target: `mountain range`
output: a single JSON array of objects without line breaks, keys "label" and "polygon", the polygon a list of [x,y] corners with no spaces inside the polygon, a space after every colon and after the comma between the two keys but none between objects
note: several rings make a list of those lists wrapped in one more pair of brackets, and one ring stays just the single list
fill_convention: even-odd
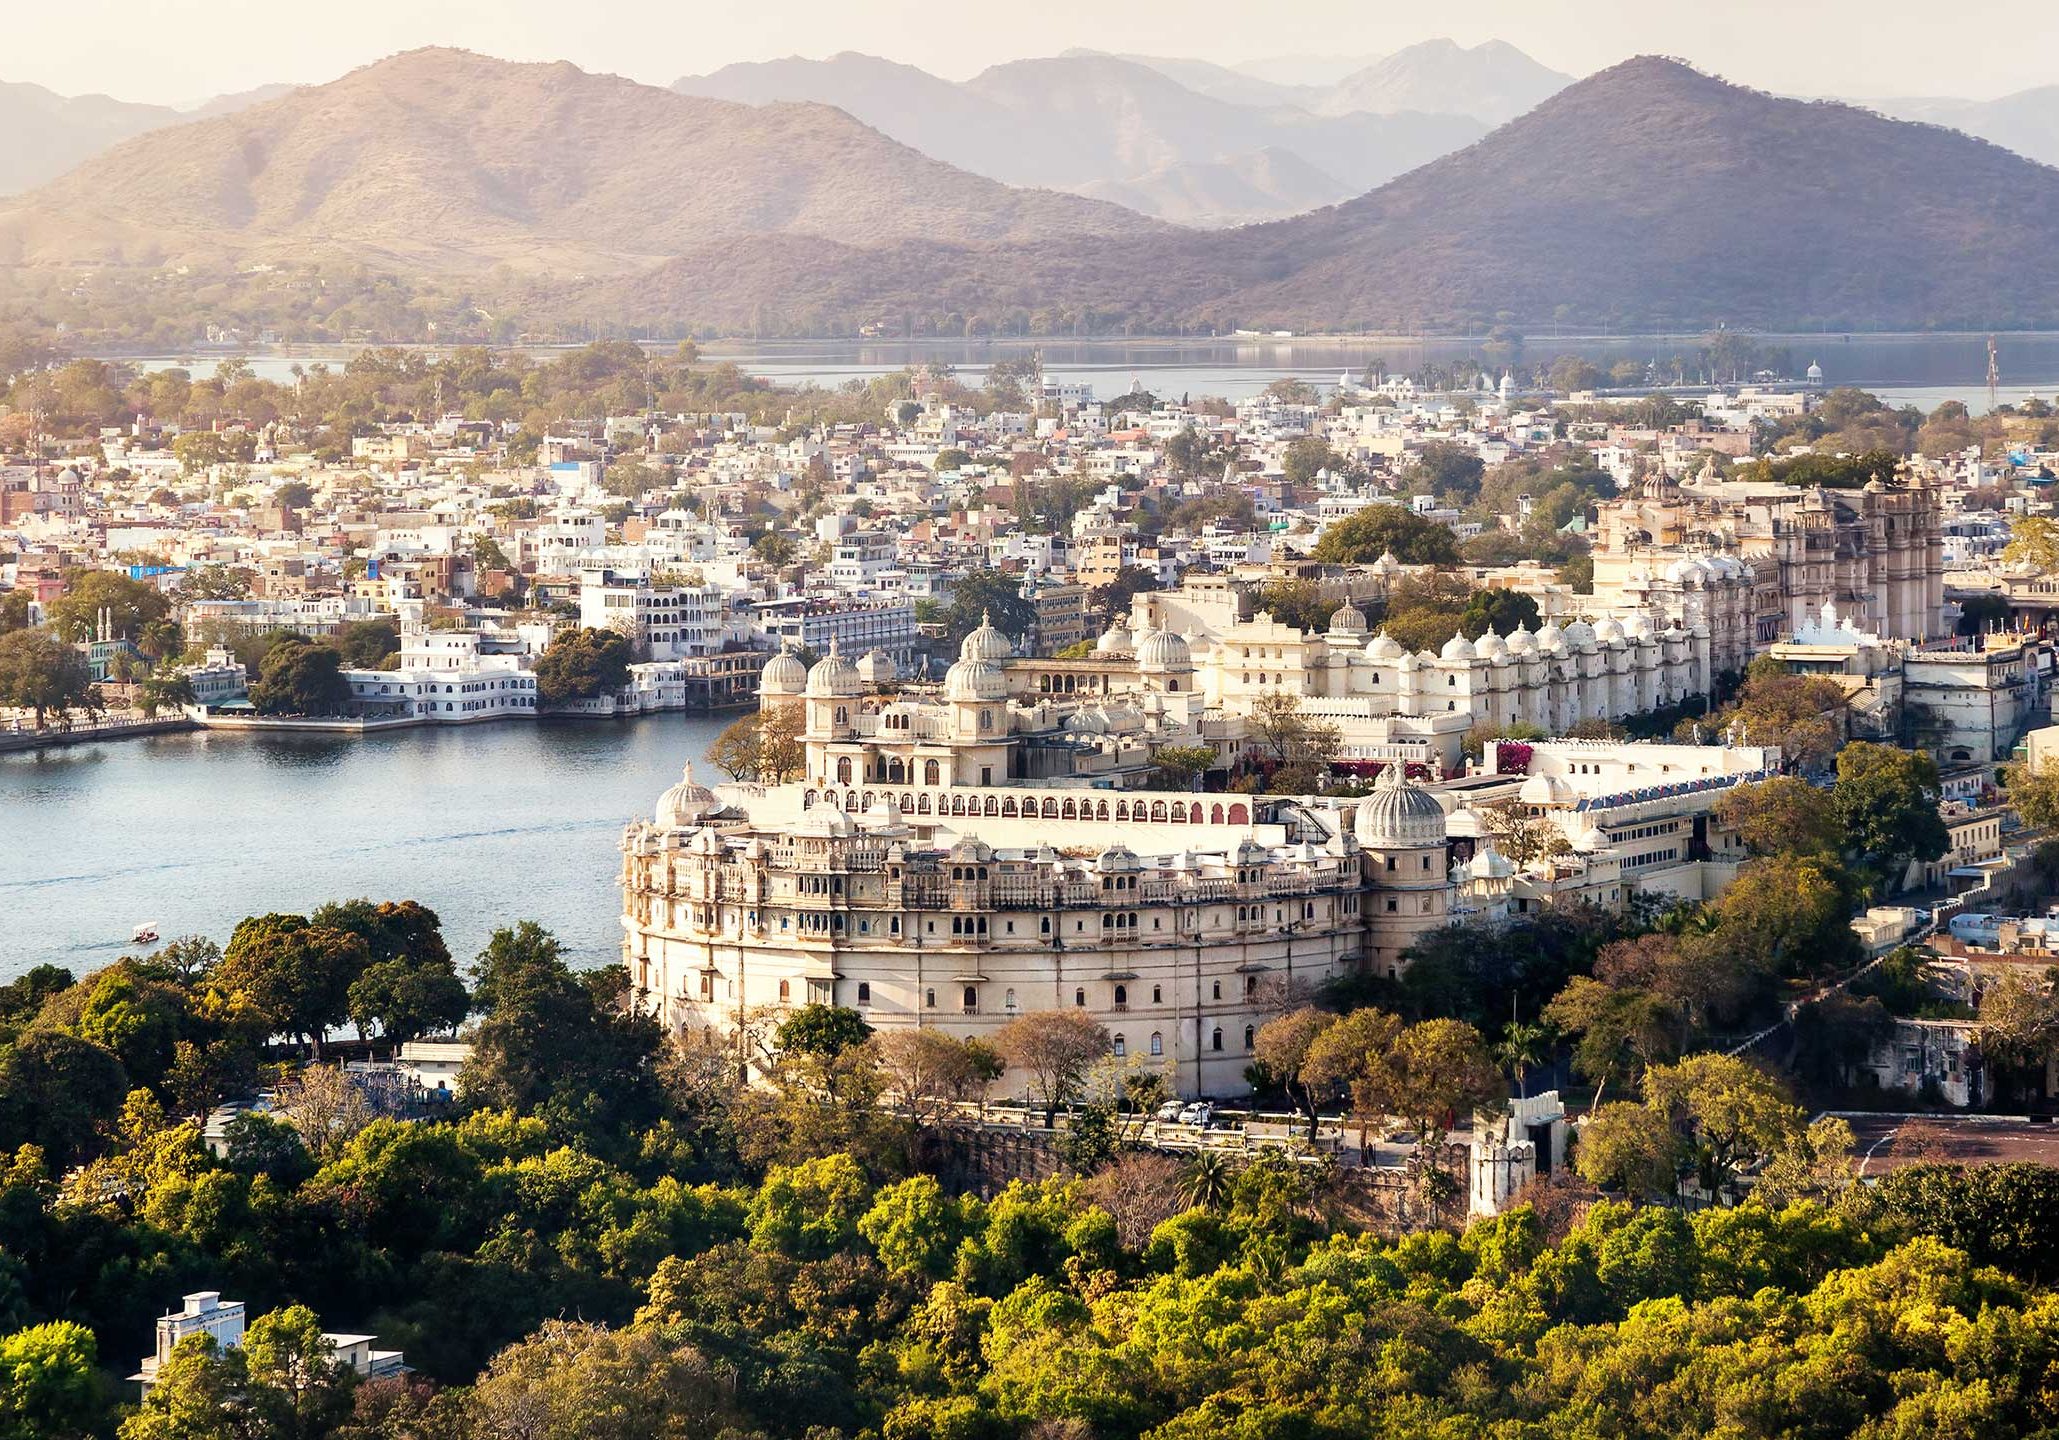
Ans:
[{"label": "mountain range", "polygon": [[1058,235],[1105,238],[1153,232],[1158,225],[1118,206],[1046,191],[1011,188],[926,157],[827,105],[777,104],[758,108],[686,96],[561,64],[513,64],[465,52],[433,49],[407,53],[242,111],[129,139],[42,189],[0,206],[0,261],[34,264],[92,262],[137,265],[347,259],[429,271],[478,272],[496,265],[619,273],[720,238],[799,234],[875,246],[915,238],[961,245],[1028,243]]},{"label": "mountain range", "polygon": [[0,196],[26,190],[58,177],[85,160],[132,136],[201,118],[228,113],[294,88],[281,86],[215,98],[187,110],[121,101],[102,95],[66,97],[34,84],[0,82],[0,135],[7,139],[0,147]]},{"label": "mountain range", "polygon": [[1234,72],[1194,63],[1077,52],[995,66],[964,82],[949,82],[907,65],[849,52],[819,61],[798,58],[738,65],[674,82],[678,92],[757,105],[801,100],[834,105],[897,140],[953,165],[1015,185],[1045,186],[1114,197],[1142,212],[1184,224],[1229,224],[1279,217],[1360,193],[1484,135],[1489,123],[1452,106],[1435,113],[1394,105],[1382,112],[1340,109],[1324,113],[1288,101],[1302,92],[1251,80],[1238,87]]},{"label": "mountain range", "polygon": [[[862,56],[718,72],[731,98],[681,94],[559,64],[513,64],[459,51],[424,49],[208,118],[131,137],[35,191],[0,204],[0,267],[115,266],[174,285],[177,265],[202,276],[339,261],[530,314],[637,326],[821,334],[877,326],[891,332],[1227,328],[1417,331],[1567,323],[1621,329],[1744,325],[1841,329],[2054,324],[2059,304],[2039,279],[2059,260],[2059,172],[1958,132],[1842,104],[1770,97],[1656,57],[1628,61],[1568,86],[1504,126],[1337,204],[1333,176],[1288,144],[1244,145],[1248,115],[1305,139],[1327,126],[1405,118],[1238,105],[1204,96],[1141,61],[1086,55],[997,67],[960,86]],[[955,118],[925,143],[1001,155],[1047,184],[1073,151],[1072,193],[1009,185],[911,145],[892,132],[938,112]],[[796,74],[813,85],[829,74],[901,105],[890,125],[839,106],[779,99]],[[1219,218],[1283,197],[1306,214],[1232,229],[1186,229],[1137,213],[1148,205]]]}]

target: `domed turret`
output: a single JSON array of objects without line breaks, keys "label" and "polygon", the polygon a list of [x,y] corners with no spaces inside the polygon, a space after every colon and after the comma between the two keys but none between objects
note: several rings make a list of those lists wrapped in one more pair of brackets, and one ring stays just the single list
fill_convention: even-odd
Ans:
[{"label": "domed turret", "polygon": [[1136,657],[1138,668],[1143,671],[1163,671],[1186,670],[1192,668],[1191,652],[1184,638],[1168,629],[1151,632],[1138,642]]},{"label": "domed turret", "polygon": [[947,670],[944,685],[944,698],[948,701],[981,701],[1005,699],[1008,694],[1006,676],[996,665],[976,659],[961,659]]},{"label": "domed turret", "polygon": [[991,625],[990,614],[983,612],[981,625],[970,632],[961,645],[960,661],[983,661],[996,664],[1015,657],[1014,646],[1007,636]]},{"label": "domed turret", "polygon": [[1369,643],[1366,653],[1373,660],[1391,662],[1399,659],[1406,653],[1403,646],[1384,630]]},{"label": "domed turret", "polygon": [[1364,612],[1348,601],[1331,614],[1328,623],[1328,633],[1335,636],[1352,637],[1362,637],[1367,633],[1368,623]]},{"label": "domed turret", "polygon": [[1584,649],[1592,647],[1596,642],[1596,635],[1593,627],[1584,620],[1575,620],[1564,629],[1563,636],[1564,642],[1569,648]]},{"label": "domed turret", "polygon": [[1095,650],[1097,654],[1111,655],[1131,651],[1134,645],[1134,637],[1122,620],[1118,617],[1096,641]]},{"label": "domed turret", "polygon": [[1605,645],[1620,644],[1626,639],[1624,628],[1615,618],[1611,617],[1603,620],[1595,629],[1595,635],[1598,642]]},{"label": "domed turret", "polygon": [[697,825],[720,804],[713,792],[694,781],[692,762],[688,761],[684,767],[682,779],[664,792],[655,806],[655,822],[661,827],[669,829],[686,829]]},{"label": "domed turret", "polygon": [[807,671],[797,656],[789,650],[783,649],[762,668],[759,691],[761,695],[791,696],[800,695],[807,681]]},{"label": "domed turret", "polygon": [[1521,656],[1535,655],[1538,645],[1537,635],[1528,629],[1526,625],[1520,623],[1517,627],[1507,638],[1507,648],[1512,655]]},{"label": "domed turret", "polygon": [[1445,661],[1468,662],[1475,659],[1477,653],[1474,646],[1461,634],[1454,634],[1442,647],[1439,658]]},{"label": "domed turret", "polygon": [[863,681],[855,668],[842,657],[837,639],[832,638],[828,653],[808,672],[806,692],[810,697],[855,696],[863,692]]},{"label": "domed turret", "polygon": [[1547,622],[1537,631],[1535,639],[1537,649],[1541,651],[1562,651],[1565,647],[1565,638],[1559,628],[1553,622]]},{"label": "domed turret", "polygon": [[1427,791],[1407,780],[1402,763],[1395,760],[1382,768],[1373,792],[1360,802],[1354,818],[1353,833],[1361,845],[1368,848],[1419,848],[1442,847],[1446,842],[1446,819],[1443,809]]}]

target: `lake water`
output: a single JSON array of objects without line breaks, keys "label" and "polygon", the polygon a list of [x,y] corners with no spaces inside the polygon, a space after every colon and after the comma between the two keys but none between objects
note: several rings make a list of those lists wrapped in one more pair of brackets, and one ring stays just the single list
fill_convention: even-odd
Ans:
[{"label": "lake water", "polygon": [[[714,342],[702,347],[707,358],[733,361],[748,373],[783,383],[832,386],[932,361],[950,365],[971,383],[978,383],[990,364],[1040,351],[1048,374],[1067,382],[1091,384],[1102,399],[1129,392],[1133,380],[1162,397],[1213,395],[1244,399],[1280,378],[1298,378],[1324,386],[1379,359],[1394,373],[1467,358],[1498,365],[1479,337],[1270,338],[1083,340]],[[1756,336],[1762,346],[1788,348],[1797,373],[1819,362],[1828,386],[1855,385],[1928,410],[1948,399],[1959,399],[1977,414],[1986,410],[1987,337],[1978,334],[1854,335],[1828,334]],[[1530,335],[1518,354],[1531,363],[1571,352],[1606,366],[1625,359],[1642,362],[1693,353],[1703,336],[1694,334],[1596,337]],[[2059,333],[2022,333],[1997,336],[2002,402],[2059,392]],[[294,363],[342,365],[353,351],[345,346],[326,350],[254,353],[248,357],[259,376],[285,382]],[[177,365],[210,374],[219,355],[148,356],[135,362],[149,369]]]},{"label": "lake water", "polygon": [[468,963],[496,927],[531,918],[553,931],[577,964],[610,963],[620,950],[617,838],[628,819],[647,813],[689,757],[698,761],[728,718],[670,714],[619,722],[511,723],[391,732],[367,737],[237,735],[197,732],[0,756],[0,981],[47,961],[83,973],[119,957],[138,923],[154,922],[163,938],[202,932],[224,944],[240,917],[269,911],[302,912],[333,898],[417,899],[439,913],[452,953]]}]

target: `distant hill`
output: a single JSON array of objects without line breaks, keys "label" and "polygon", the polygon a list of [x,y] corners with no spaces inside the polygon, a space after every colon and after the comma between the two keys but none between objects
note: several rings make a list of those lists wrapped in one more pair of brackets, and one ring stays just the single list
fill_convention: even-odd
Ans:
[{"label": "distant hill", "polygon": [[87,158],[130,136],[179,122],[181,113],[168,107],[127,103],[102,95],[64,97],[37,85],[0,82],[0,176],[0,194],[20,192],[55,178]]},{"label": "distant hill", "polygon": [[[1157,66],[1108,55],[1075,52],[1066,56],[1010,62],[956,85],[909,66],[848,52],[823,61],[793,59],[738,65],[674,83],[680,93],[758,104],[801,100],[833,105],[932,157],[1010,184],[1044,186],[1093,193],[1162,194],[1164,173],[1184,167],[1244,164],[1259,152],[1283,151],[1355,194],[1477,138],[1486,127],[1462,115],[1418,114],[1320,116],[1298,108],[1243,105],[1190,88]],[[1284,189],[1275,208],[1248,213],[1269,218],[1294,213],[1292,191]]]},{"label": "distant hill", "polygon": [[[1261,107],[1310,106],[1320,99],[1326,87],[1276,83],[1233,68],[1206,61],[1172,57],[1126,54],[1113,57],[1156,70],[1196,93],[1234,104]],[[1108,53],[1075,47],[1060,53],[1060,58],[1103,57]]]},{"label": "distant hill", "polygon": [[1647,56],[1582,80],[1479,142],[1345,204],[1271,224],[1206,234],[1164,232],[1079,248],[1039,246],[963,250],[916,243],[866,255],[789,251],[668,263],[620,301],[718,321],[744,303],[792,308],[802,298],[833,315],[1002,316],[1019,311],[1121,317],[1141,331],[1191,325],[1414,332],[1505,323],[1532,330],[1558,321],[1624,330],[1715,326],[1852,329],[2059,324],[2059,296],[2045,280],[2059,265],[2059,173],[1953,131],[1890,120],[1844,104],[1785,100],[1727,84],[1674,62]]},{"label": "distant hill", "polygon": [[215,97],[182,111],[183,118],[195,120],[212,118],[233,114],[257,104],[280,98],[301,87],[291,83],[274,83]]},{"label": "distant hill", "polygon": [[2059,167],[2059,84],[2025,90],[1990,101],[1979,102],[1951,99],[1880,100],[1863,103],[1899,118],[1944,125],[1987,140],[2042,163]]},{"label": "distant hill", "polygon": [[1114,206],[1046,192],[1013,190],[918,154],[829,107],[808,105],[744,106],[692,98],[563,65],[517,65],[459,51],[422,49],[246,110],[130,140],[50,185],[0,208],[0,259],[39,262],[253,259],[297,261],[336,256],[424,270],[475,271],[502,263],[621,272],[716,237],[809,234],[878,247],[916,236],[964,245],[1148,233],[1152,223]]},{"label": "distant hill", "polygon": [[0,196],[19,193],[56,178],[84,161],[133,136],[211,115],[228,114],[293,87],[281,86],[215,98],[192,110],[120,101],[101,94],[66,98],[38,85],[0,82]]},{"label": "distant hill", "polygon": [[1572,82],[1573,77],[1551,70],[1505,42],[1489,41],[1468,49],[1446,38],[1414,44],[1343,78],[1312,103],[1315,109],[1328,116],[1360,112],[1387,114],[1411,111],[1439,111],[1466,115],[1493,126],[1525,113]]},{"label": "distant hill", "polygon": [[1350,198],[1350,189],[1284,148],[1272,147],[1222,162],[1187,161],[1163,167],[1127,181],[1097,183],[1080,192],[1177,224],[1210,228],[1250,224],[1282,215],[1305,212]]}]

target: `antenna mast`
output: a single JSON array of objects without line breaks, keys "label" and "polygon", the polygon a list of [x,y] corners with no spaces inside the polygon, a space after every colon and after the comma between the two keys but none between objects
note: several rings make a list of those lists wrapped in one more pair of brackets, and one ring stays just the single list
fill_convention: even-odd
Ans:
[{"label": "antenna mast", "polygon": [[1997,408],[1999,378],[1996,341],[1994,336],[1990,335],[1987,340],[1988,364],[1986,380],[1990,413]]}]

